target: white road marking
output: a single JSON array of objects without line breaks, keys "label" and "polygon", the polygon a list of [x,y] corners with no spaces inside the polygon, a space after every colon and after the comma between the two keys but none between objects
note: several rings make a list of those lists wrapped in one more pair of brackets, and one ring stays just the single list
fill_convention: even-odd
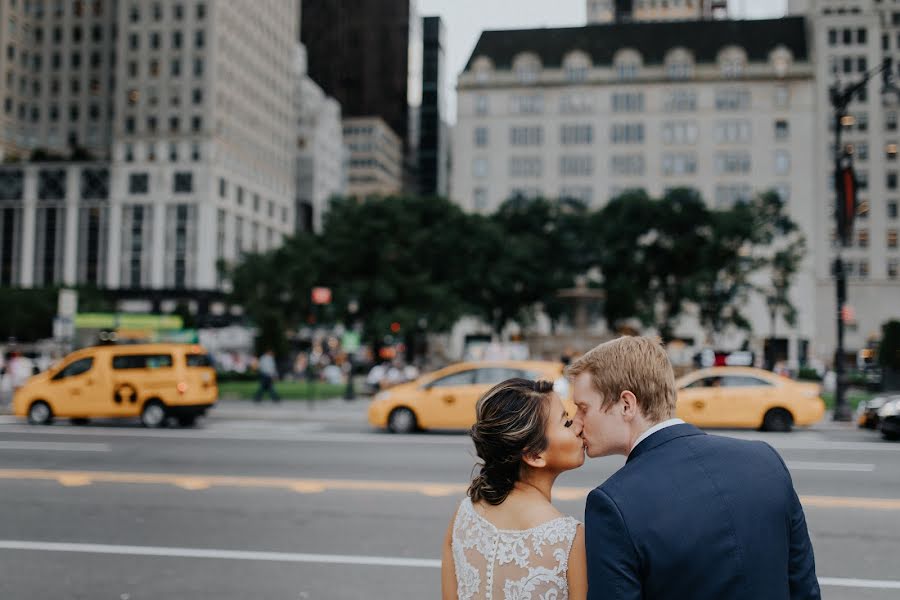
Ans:
[{"label": "white road marking", "polygon": [[[0,550],[14,550],[116,555],[123,556],[146,556],[170,558],[196,558],[272,562],[278,562],[390,567],[404,567],[438,569],[442,565],[439,559],[423,559],[395,557],[274,552],[168,547],[95,544],[40,542],[13,540],[0,540]],[[875,580],[848,578],[819,577],[819,582],[821,586],[878,589],[900,589],[900,581],[892,580]]]},{"label": "white road marking", "polygon": [[0,451],[9,450],[50,451],[75,452],[110,452],[110,446],[105,443],[78,443],[56,442],[3,441],[0,441]]},{"label": "white road marking", "polygon": [[68,543],[34,542],[11,540],[0,540],[0,549],[79,553],[182,558],[200,558],[254,561],[377,566],[388,566],[430,568],[440,568],[441,560],[390,557],[315,554],[278,552],[243,551],[211,549],[92,544]]},{"label": "white road marking", "polygon": [[861,588],[878,589],[900,589],[900,581],[894,580],[870,580],[846,578],[841,578],[819,577],[819,583],[822,586]]},{"label": "white road marking", "polygon": [[788,468],[793,471],[832,471],[855,472],[871,472],[875,471],[875,465],[871,464],[849,463],[808,462],[800,461],[785,461]]}]

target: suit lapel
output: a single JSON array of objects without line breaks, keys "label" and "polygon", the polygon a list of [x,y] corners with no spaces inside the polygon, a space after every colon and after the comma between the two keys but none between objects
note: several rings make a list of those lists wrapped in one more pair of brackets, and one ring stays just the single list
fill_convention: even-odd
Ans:
[{"label": "suit lapel", "polygon": [[706,435],[703,431],[692,425],[685,423],[667,427],[654,433],[639,443],[632,451],[626,460],[626,464],[641,455],[657,447],[674,439],[690,436],[701,435]]}]

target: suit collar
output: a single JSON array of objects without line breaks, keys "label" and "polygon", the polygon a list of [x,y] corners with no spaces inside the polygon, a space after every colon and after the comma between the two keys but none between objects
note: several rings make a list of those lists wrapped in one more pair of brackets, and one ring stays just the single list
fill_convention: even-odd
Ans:
[{"label": "suit collar", "polygon": [[631,452],[627,457],[626,464],[641,455],[653,449],[674,439],[690,436],[701,435],[706,435],[703,431],[692,425],[684,423],[667,427],[654,433],[639,443]]}]

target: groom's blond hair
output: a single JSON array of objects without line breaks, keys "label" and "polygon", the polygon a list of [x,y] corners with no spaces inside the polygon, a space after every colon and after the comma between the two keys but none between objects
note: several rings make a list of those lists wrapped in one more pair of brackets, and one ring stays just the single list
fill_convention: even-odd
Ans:
[{"label": "groom's blond hair", "polygon": [[601,410],[605,411],[618,400],[623,390],[632,392],[644,417],[653,422],[658,423],[673,417],[676,409],[676,393],[674,371],[666,353],[659,342],[646,337],[621,337],[597,346],[572,362],[566,369],[566,375],[573,379],[584,373],[589,373],[593,386],[602,398]]}]

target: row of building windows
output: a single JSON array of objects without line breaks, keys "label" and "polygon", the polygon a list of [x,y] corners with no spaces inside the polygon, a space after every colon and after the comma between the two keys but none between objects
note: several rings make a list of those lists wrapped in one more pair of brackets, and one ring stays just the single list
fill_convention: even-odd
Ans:
[{"label": "row of building windows", "polygon": [[[742,89],[727,88],[715,90],[714,105],[716,110],[725,111],[750,110],[752,97],[750,90]],[[664,112],[693,112],[698,110],[698,95],[696,91],[688,90],[669,90],[663,96],[660,107]],[[594,112],[597,96],[589,93],[565,93],[560,96],[558,105],[560,114],[574,114]],[[509,113],[514,114],[543,114],[545,110],[545,98],[542,93],[518,94],[509,97]],[[643,112],[647,110],[645,96],[642,92],[617,92],[610,95],[610,108],[612,112]],[[789,89],[783,86],[776,86],[773,99],[774,105],[779,108],[789,107],[790,97]],[[476,116],[487,116],[490,112],[490,103],[489,96],[477,93],[474,98]]]},{"label": "row of building windows", "polygon": [[[714,123],[714,138],[718,144],[749,144],[751,140],[752,126],[750,120],[727,120]],[[662,123],[662,141],[668,145],[696,143],[699,133],[698,123],[691,121],[674,121]],[[590,124],[568,124],[561,126],[559,140],[562,145],[591,145],[594,140],[594,127]],[[513,146],[541,146],[544,142],[544,126],[512,126],[509,130],[509,144]],[[613,124],[610,130],[610,140],[614,143],[638,143],[644,140],[644,124]],[[489,146],[489,128],[480,125],[473,130],[474,146],[483,148]],[[774,122],[774,139],[778,141],[788,140],[789,136],[789,124],[787,120],[779,119]],[[893,156],[896,157],[896,145],[892,145]],[[867,147],[862,147],[860,153],[864,149],[867,154]]]},{"label": "row of building windows", "polygon": [[[142,8],[148,9],[146,13],[154,21],[160,21],[165,17],[164,8],[164,4],[168,5],[171,3],[156,2],[151,6],[147,6],[146,2],[134,2],[131,6],[129,12],[129,19],[131,23],[139,23],[142,19]],[[171,4],[171,18],[177,21],[184,20],[186,13],[184,3]],[[195,16],[196,20],[203,20],[206,16],[206,4],[203,2],[198,2],[195,6]]]},{"label": "row of building windows", "polygon": [[[751,158],[749,152],[721,152],[714,154],[716,173],[720,175],[745,175],[751,173]],[[695,153],[667,153],[662,156],[661,167],[662,175],[691,175],[697,173],[698,161]],[[633,176],[645,174],[645,159],[643,154],[617,154],[610,157],[609,170],[611,174]],[[564,176],[588,176],[594,173],[593,157],[589,155],[565,155],[560,158],[559,175]],[[543,158],[536,156],[510,158],[508,174],[512,177],[541,177],[543,173]],[[789,176],[791,163],[790,154],[784,150],[776,150],[774,154],[774,171],[776,175]],[[474,158],[472,165],[473,177],[480,178],[488,177],[489,172],[489,162],[487,158]]]},{"label": "row of building windows", "polygon": [[[151,50],[160,50],[163,46],[163,33],[156,31],[146,33],[147,41],[147,47]],[[171,32],[169,49],[182,49],[184,45],[185,32],[178,30]],[[195,49],[203,49],[206,45],[206,32],[202,29],[194,30],[193,45]],[[129,49],[133,51],[137,51],[141,50],[142,32],[134,32],[129,34]]]},{"label": "row of building windows", "polygon": [[[160,119],[156,116],[148,116],[146,119],[146,126],[145,131],[149,133],[155,133],[162,130],[160,123]],[[133,116],[126,116],[124,124],[125,134],[135,134],[137,131],[137,119]],[[194,133],[202,132],[203,128],[203,117],[198,115],[192,117],[190,121],[190,131]],[[169,120],[169,132],[178,132],[182,130],[180,117],[172,116]]]},{"label": "row of building windows", "polygon": [[[183,63],[181,58],[174,58],[170,60],[168,76],[175,78],[181,77],[183,73]],[[147,69],[145,74],[150,78],[158,78],[161,73],[160,60],[155,58],[149,60],[146,64]],[[205,64],[203,59],[198,57],[192,61],[192,75],[197,78],[203,78],[205,71]],[[141,76],[139,61],[129,61],[127,67],[127,74],[129,78],[137,78]]]},{"label": "row of building windows", "polygon": [[[61,201],[66,199],[68,187],[68,173],[66,169],[40,169],[37,174],[37,200]],[[105,200],[109,198],[109,188],[110,176],[109,169],[103,168],[81,170],[78,179],[78,197],[83,200]],[[23,169],[2,169],[0,173],[0,201],[12,201],[23,200],[25,175]]]},{"label": "row of building windows", "polygon": [[[103,54],[99,51],[93,51],[87,54],[83,54],[79,51],[74,51],[68,54],[68,64],[64,60],[63,53],[56,51],[49,53],[49,60],[46,64],[54,71],[58,71],[64,68],[80,69],[84,63],[83,57],[86,56],[91,69],[100,69],[103,65]],[[19,55],[19,61],[21,68],[39,72],[45,66],[43,55],[38,53],[30,54],[26,51],[21,51]],[[16,57],[16,47],[10,43],[7,47],[7,58],[11,63]]]},{"label": "row of building windows", "polygon": [[[167,156],[169,161],[175,163],[185,159],[179,150],[180,146],[175,142],[170,142],[167,151]],[[157,146],[155,142],[146,143],[144,159],[150,162],[154,162],[158,159]],[[190,160],[193,162],[198,162],[202,159],[201,146],[199,142],[192,142],[190,150]],[[134,144],[129,143],[124,145],[124,161],[130,163],[136,160]]]},{"label": "row of building windows", "polygon": [[[229,198],[229,184],[227,180],[223,178],[219,178],[219,195],[220,199],[225,200]],[[245,196],[250,197],[249,193],[245,194],[244,188],[239,185],[234,185],[237,206],[243,206],[245,201]],[[252,208],[254,212],[259,213],[261,212],[264,201],[259,194],[252,194]],[[274,201],[267,201],[267,210],[269,218],[275,218],[277,208]],[[287,222],[288,218],[288,211],[287,207],[281,207],[281,217],[282,221]]]}]

